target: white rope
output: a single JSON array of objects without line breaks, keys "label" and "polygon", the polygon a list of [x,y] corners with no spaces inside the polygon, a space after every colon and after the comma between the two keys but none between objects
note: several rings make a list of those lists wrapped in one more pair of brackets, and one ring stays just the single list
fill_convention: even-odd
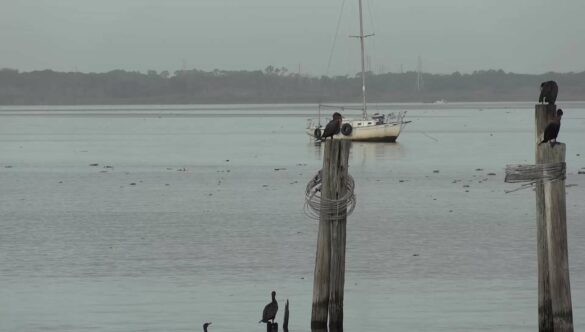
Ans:
[{"label": "white rope", "polygon": [[558,163],[551,163],[531,165],[516,164],[508,165],[506,167],[505,183],[510,183],[529,182],[516,189],[505,192],[508,193],[532,187],[536,182],[545,182],[543,181],[552,182],[566,179],[566,162],[560,162]]},{"label": "white rope", "polygon": [[330,200],[332,199],[323,198],[321,193],[322,183],[322,170],[320,170],[308,183],[306,188],[304,210],[305,214],[312,219],[319,220],[322,213],[328,216],[329,219],[335,221],[344,219],[352,213],[356,205],[356,197],[354,193],[355,183],[353,177],[349,173],[346,182],[346,191],[344,195],[338,199]]}]

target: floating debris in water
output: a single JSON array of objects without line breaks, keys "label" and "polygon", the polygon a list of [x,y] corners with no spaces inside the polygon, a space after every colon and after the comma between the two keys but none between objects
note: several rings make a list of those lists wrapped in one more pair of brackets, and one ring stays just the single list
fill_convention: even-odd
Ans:
[{"label": "floating debris in water", "polygon": [[182,167],[184,168],[180,168],[176,170],[179,171],[186,172],[186,168]]},{"label": "floating debris in water", "polygon": [[275,172],[276,171],[286,170],[286,168],[274,168]]},{"label": "floating debris in water", "polygon": [[111,169],[115,168],[114,167],[110,165],[105,165],[104,168]]},{"label": "floating debris in water", "polygon": [[481,168],[476,168],[475,171],[483,171],[483,169]]},{"label": "floating debris in water", "polygon": [[134,186],[137,184],[134,182],[133,182],[128,185]]},{"label": "floating debris in water", "polygon": [[13,166],[11,165],[7,165],[3,167],[7,168],[13,168]]},{"label": "floating debris in water", "polygon": [[99,166],[99,164],[97,163],[93,163],[91,164],[88,165],[94,167],[96,166]]},{"label": "floating debris in water", "polygon": [[441,171],[437,170],[433,170],[433,173],[438,173]]},{"label": "floating debris in water", "polygon": [[486,174],[489,176],[496,176],[496,173],[491,172],[491,173]]}]

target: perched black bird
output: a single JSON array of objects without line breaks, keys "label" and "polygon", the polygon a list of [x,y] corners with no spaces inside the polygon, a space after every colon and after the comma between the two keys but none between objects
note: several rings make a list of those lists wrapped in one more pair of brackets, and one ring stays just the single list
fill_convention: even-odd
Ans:
[{"label": "perched black bird", "polygon": [[203,328],[204,332],[208,332],[207,327],[208,329],[208,326],[212,324],[211,322],[207,322],[203,324]]},{"label": "perched black bird", "polygon": [[557,98],[558,92],[558,86],[556,82],[554,81],[547,81],[542,83],[541,83],[539,99],[539,103],[544,103],[545,101],[549,104],[555,104]]},{"label": "perched black bird", "polygon": [[[562,109],[558,109],[556,117],[547,125],[544,131],[543,138],[543,139],[539,144],[539,145],[543,143],[548,142],[552,145],[556,144],[556,139],[560,130],[561,122],[561,120],[563,113]],[[553,142],[554,139],[554,144]]]},{"label": "perched black bird", "polygon": [[266,305],[263,311],[262,319],[258,322],[261,323],[268,323],[271,319],[273,324],[276,314],[278,310],[278,304],[275,297],[277,292],[273,291],[272,292],[272,301]]},{"label": "perched black bird", "polygon": [[341,128],[342,118],[341,114],[337,112],[333,113],[333,118],[326,126],[321,137],[321,141],[325,141],[327,137],[334,137],[332,136],[339,133]]}]

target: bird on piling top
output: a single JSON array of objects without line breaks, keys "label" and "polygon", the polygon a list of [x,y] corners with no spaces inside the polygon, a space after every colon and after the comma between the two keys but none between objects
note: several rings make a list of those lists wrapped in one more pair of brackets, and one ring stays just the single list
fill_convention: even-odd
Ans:
[{"label": "bird on piling top", "polygon": [[271,320],[273,324],[276,314],[278,310],[278,304],[275,297],[277,292],[273,291],[272,290],[271,296],[272,294],[272,301],[266,305],[263,311],[262,318],[259,322],[260,323],[267,323]]},{"label": "bird on piling top", "polygon": [[562,109],[558,109],[557,112],[556,117],[551,120],[544,130],[543,139],[539,144],[539,145],[546,142],[550,142],[551,146],[555,146],[553,145],[556,144],[556,140],[559,132],[561,124],[561,120],[563,113]]},{"label": "bird on piling top", "polygon": [[336,112],[333,115],[333,119],[327,124],[320,139],[322,141],[326,140],[327,137],[331,137],[333,140],[333,135],[338,134],[340,131],[342,121],[342,117],[340,113]]},{"label": "bird on piling top", "polygon": [[203,324],[203,330],[204,332],[208,332],[207,327],[208,329],[208,326],[212,324],[211,322],[207,322]]}]

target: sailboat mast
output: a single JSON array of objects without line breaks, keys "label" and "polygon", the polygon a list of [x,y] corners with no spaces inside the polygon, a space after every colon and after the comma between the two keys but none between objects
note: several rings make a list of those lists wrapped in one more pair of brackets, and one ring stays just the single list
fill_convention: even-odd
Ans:
[{"label": "sailboat mast", "polygon": [[360,32],[359,39],[360,37],[361,53],[361,70],[362,82],[363,114],[363,120],[367,119],[366,93],[365,70],[365,63],[364,40],[367,36],[364,36],[363,26],[362,13],[362,0],[359,0],[359,12]]}]

